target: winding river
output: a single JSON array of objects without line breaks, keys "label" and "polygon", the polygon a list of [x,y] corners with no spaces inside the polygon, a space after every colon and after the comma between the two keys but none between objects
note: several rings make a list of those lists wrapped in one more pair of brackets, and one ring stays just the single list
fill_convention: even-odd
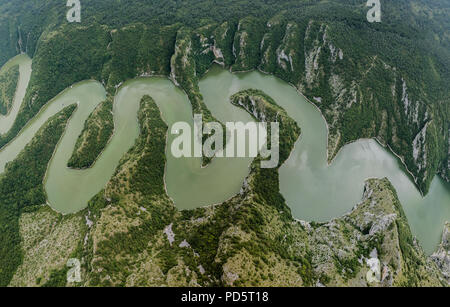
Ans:
[{"label": "winding river", "polygon": [[[431,253],[438,245],[445,220],[450,220],[450,187],[436,176],[429,194],[423,199],[397,158],[373,140],[361,140],[344,147],[329,167],[326,158],[327,126],[317,108],[308,102],[293,87],[274,77],[255,72],[240,74],[234,74],[214,66],[200,83],[200,89],[211,112],[221,121],[252,121],[250,114],[229,104],[229,97],[238,91],[250,88],[261,89],[274,98],[302,128],[302,134],[290,158],[280,170],[280,187],[295,217],[305,220],[325,221],[347,213],[361,199],[364,182],[367,178],[388,177],[396,188],[413,232],[419,239],[426,252]],[[89,200],[104,187],[112,175],[121,157],[131,148],[139,134],[137,114],[140,99],[146,94],[151,95],[160,109],[163,119],[169,126],[178,121],[192,122],[192,110],[187,96],[168,79],[156,78],[139,78],[124,83],[119,89],[114,101],[114,117],[115,127],[114,136],[94,166],[87,170],[73,170],[66,167],[76,141],[88,116],[98,104],[105,99],[105,90],[101,84],[95,81],[85,81],[68,88],[53,99],[26,126],[14,140],[0,151],[0,174],[4,169],[5,164],[16,157],[47,119],[69,104],[78,103],[78,108],[72,117],[49,165],[45,180],[45,185],[49,205],[57,211],[68,214],[85,208]],[[232,159],[226,158],[216,159],[206,168],[202,168],[200,159],[190,158],[175,159],[168,150],[165,180],[169,194],[179,209],[189,209],[222,202],[238,193],[249,170],[251,159]],[[8,131],[13,123],[26,91],[31,72],[31,60],[24,54],[11,60],[6,65],[20,64],[20,77],[13,109],[7,117],[0,117],[0,134]],[[174,136],[169,135],[168,144],[173,141]]]}]

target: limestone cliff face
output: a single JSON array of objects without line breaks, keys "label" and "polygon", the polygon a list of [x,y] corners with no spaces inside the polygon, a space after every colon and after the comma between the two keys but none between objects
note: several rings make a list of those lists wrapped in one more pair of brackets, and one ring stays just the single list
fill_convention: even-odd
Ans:
[{"label": "limestone cliff face", "polygon": [[441,244],[437,252],[432,255],[431,258],[436,264],[439,268],[449,284],[450,284],[450,223],[447,222],[444,229]]},{"label": "limestone cliff face", "polygon": [[233,54],[236,62],[231,67],[233,71],[247,71],[256,69],[260,62],[260,46],[264,32],[264,26],[260,19],[250,17],[240,20],[235,34],[233,46]]}]

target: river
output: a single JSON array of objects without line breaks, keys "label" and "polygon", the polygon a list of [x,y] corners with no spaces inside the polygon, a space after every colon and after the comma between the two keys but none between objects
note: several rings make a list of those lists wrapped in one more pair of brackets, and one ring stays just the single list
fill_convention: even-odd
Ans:
[{"label": "river", "polygon": [[[326,150],[327,134],[326,124],[318,109],[307,101],[290,85],[274,77],[257,72],[233,74],[215,65],[200,82],[200,89],[206,104],[216,118],[223,122],[232,121],[252,121],[250,114],[229,104],[229,96],[241,90],[251,88],[261,89],[273,98],[302,127],[302,133],[289,160],[280,168],[280,188],[296,218],[309,221],[325,221],[342,215],[351,210],[361,199],[364,182],[367,178],[388,177],[396,189],[409,221],[413,234],[417,236],[426,252],[431,253],[438,245],[445,220],[450,220],[450,186],[437,177],[433,182],[429,193],[424,199],[404,171],[403,166],[396,157],[373,140],[361,140],[344,147],[329,167]],[[49,205],[57,211],[66,214],[76,212],[86,207],[89,200],[104,187],[112,175],[121,157],[131,148],[139,134],[137,114],[140,99],[146,94],[151,95],[160,109],[163,119],[169,126],[178,121],[192,122],[192,109],[186,95],[167,78],[138,78],[124,83],[119,89],[114,101],[114,115],[115,129],[113,138],[93,167],[86,170],[72,170],[66,166],[85,121],[94,108],[105,99],[105,91],[102,85],[95,81],[85,81],[68,88],[47,104],[10,144],[0,150],[0,174],[4,169],[5,164],[14,159],[48,118],[69,104],[78,103],[78,108],[70,121],[49,165],[45,180],[45,185]],[[201,159],[191,158],[175,159],[167,149],[167,161],[165,179],[169,195],[179,209],[191,209],[207,205],[221,203],[238,193],[248,172],[251,159],[224,158],[216,159],[206,168],[201,168]],[[25,56],[20,56],[20,77],[14,107],[20,107],[31,73],[31,60]],[[4,119],[0,117],[0,133],[8,132],[17,114],[12,112]],[[175,136],[169,134],[168,145],[172,142]]]}]

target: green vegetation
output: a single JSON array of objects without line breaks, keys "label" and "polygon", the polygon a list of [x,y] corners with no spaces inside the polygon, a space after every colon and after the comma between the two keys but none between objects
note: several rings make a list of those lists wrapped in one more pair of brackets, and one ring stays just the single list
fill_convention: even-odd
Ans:
[{"label": "green vegetation", "polygon": [[[449,21],[446,1],[393,0],[383,6],[383,24],[367,24],[365,4],[349,0],[313,1],[232,1],[225,3],[206,1],[126,1],[84,0],[82,26],[65,22],[66,7],[47,1],[0,2],[0,65],[21,50],[33,57],[33,72],[25,100],[13,128],[0,138],[0,148],[13,139],[24,125],[37,114],[43,105],[68,86],[85,79],[95,79],[105,84],[110,100],[119,84],[136,76],[169,75],[187,93],[194,113],[202,114],[205,122],[216,121],[205,105],[197,83],[214,61],[234,71],[261,69],[293,84],[321,109],[330,127],[329,151],[331,160],[343,145],[362,137],[376,137],[400,155],[409,169],[418,179],[418,186],[426,193],[435,172],[448,173],[449,115]],[[366,188],[374,192],[348,215],[330,222],[318,224],[294,221],[279,190],[277,169],[260,169],[256,160],[240,194],[223,204],[190,211],[177,212],[164,190],[165,138],[167,129],[152,98],[144,97],[139,113],[141,133],[135,145],[123,159],[105,190],[93,198],[84,214],[91,223],[85,243],[77,248],[77,256],[84,257],[85,285],[143,286],[212,285],[248,286],[263,285],[312,286],[319,281],[327,285],[367,285],[364,278],[368,270],[365,260],[375,248],[388,274],[382,285],[439,285],[440,274],[414,242],[392,186],[385,180],[370,180]],[[18,222],[24,212],[33,212],[46,201],[42,183],[47,164],[74,107],[69,107],[48,122],[0,178],[0,285],[7,285],[24,259]],[[107,143],[112,127],[106,102],[89,119],[77,145],[77,150],[90,152],[89,156],[75,153],[71,162],[74,167],[88,167]],[[270,117],[276,112],[282,112],[281,161],[287,158],[300,132],[296,124],[264,92],[246,91],[233,97],[241,100],[250,112],[249,96],[259,101],[257,110]],[[39,276],[35,280],[44,285],[62,285],[65,269],[57,266],[47,278]],[[98,119],[104,122],[104,130],[95,128]],[[101,141],[92,145],[91,138]]]},{"label": "green vegetation", "polygon": [[[107,285],[116,284],[119,275],[121,281],[126,279],[131,269],[128,257],[135,257],[144,251],[152,238],[165,227],[167,219],[174,213],[174,208],[166,194],[164,184],[165,150],[166,124],[162,121],[158,107],[151,97],[145,95],[141,101],[138,117],[140,129],[140,135],[135,144],[122,159],[106,189],[93,199],[88,208],[91,212],[95,212],[95,218],[98,226],[92,231],[92,242],[96,247],[92,265],[105,268],[104,272],[93,274],[90,278],[90,285]],[[107,280],[106,275],[112,276],[114,280]],[[121,257],[127,253],[127,257]],[[107,199],[106,204],[103,198]]]},{"label": "green vegetation", "polygon": [[[141,133],[136,145],[124,158],[106,189],[91,201],[89,209],[94,225],[89,234],[89,246],[85,251],[85,258],[89,259],[86,269],[89,273],[86,284],[92,286],[184,286],[188,285],[217,286],[315,286],[318,280],[325,285],[335,286],[352,285],[367,286],[365,275],[369,269],[365,261],[375,248],[382,263],[389,263],[387,276],[382,285],[403,285],[406,279],[413,276],[418,285],[443,285],[439,280],[439,272],[436,267],[428,263],[426,257],[413,241],[411,233],[404,230],[397,230],[396,224],[407,225],[394,189],[387,180],[372,180],[367,183],[364,201],[348,215],[329,223],[315,224],[294,221],[286,204],[279,191],[278,169],[260,169],[258,158],[252,165],[251,172],[240,194],[222,204],[189,211],[176,212],[163,188],[164,144],[156,135],[163,136],[167,128],[162,121],[152,99],[144,96],[139,113]],[[290,128],[280,135],[280,143],[284,144],[283,159],[288,156],[299,133],[298,127],[272,99],[261,91],[247,90],[234,95],[231,100],[242,105],[251,115],[256,110],[245,107],[250,98],[256,101],[257,112],[264,112],[264,117],[269,118],[277,113],[283,125]],[[162,169],[146,167],[159,165]],[[394,257],[401,254],[401,260]]]},{"label": "green vegetation", "polygon": [[215,38],[214,45],[216,49],[220,51],[219,55],[221,54],[222,56],[215,60],[221,64],[225,67],[230,67],[234,61],[234,57],[232,51],[233,46],[236,26],[229,22],[225,22],[219,26],[214,30],[213,37]]},{"label": "green vegetation", "polygon": [[[207,68],[212,64],[213,55],[207,37],[202,32],[207,32],[212,29],[208,28],[201,28],[198,33],[193,33],[191,29],[182,28],[178,31],[175,46],[174,54],[171,59],[171,79],[186,92],[192,106],[193,114],[201,114],[204,123],[213,122],[219,122],[212,115],[210,111],[205,104],[199,88],[199,78],[205,73]],[[204,157],[203,164],[208,165],[212,159]],[[209,136],[203,134],[203,144]],[[193,49],[196,45],[203,49]],[[196,44],[195,36],[198,40]],[[204,54],[204,50],[209,51]]]},{"label": "green vegetation", "polygon": [[77,141],[72,155],[68,163],[68,167],[80,169],[89,168],[93,165],[113,134],[114,127],[113,118],[113,99],[109,98],[97,106],[96,108],[86,121],[82,132]]},{"label": "green vegetation", "polygon": [[170,74],[170,60],[175,42],[177,30],[181,25],[175,24],[173,25],[156,27],[146,27],[141,37],[140,42],[137,61],[138,73],[146,75],[152,74],[155,75],[164,75],[166,76]]},{"label": "green vegetation", "polygon": [[76,214],[67,215],[63,215],[54,211],[50,206],[36,206],[31,210],[22,213],[19,220],[19,225],[21,241],[20,243],[23,255],[23,261],[17,269],[9,285],[17,287],[52,286],[66,286],[67,261],[71,258],[81,259],[78,250],[82,247],[87,228],[83,211]]},{"label": "green vegetation", "polygon": [[[275,101],[261,90],[249,89],[250,90],[245,90],[235,94],[230,98],[232,104],[243,108],[254,117],[257,115],[256,119],[261,121],[263,118],[266,123],[275,122],[279,122],[280,138],[280,145],[279,143],[280,156],[279,167],[288,159],[293,147],[300,136],[301,130],[295,121],[289,117],[285,110],[277,105]],[[268,133],[270,133],[270,129],[268,129]]]},{"label": "green vegetation", "polygon": [[109,40],[108,34],[103,27],[96,25],[85,27],[73,27],[68,25],[63,27],[58,31],[51,31],[42,36],[37,50],[33,60],[33,71],[28,89],[21,108],[15,122],[10,130],[5,134],[0,136],[0,147],[2,147],[14,138],[20,130],[41,108],[45,104],[62,91],[75,83],[88,79],[95,79],[100,80],[102,66],[105,59],[105,51]]},{"label": "green vegetation", "polygon": [[[110,182],[107,187],[108,195],[117,189],[124,191],[128,194],[135,194],[142,195],[147,197],[160,196],[165,193],[164,183],[163,179],[165,170],[164,166],[166,161],[165,152],[165,143],[166,133],[168,128],[161,118],[160,112],[154,100],[149,96],[144,96],[141,101],[138,116],[140,131],[140,136],[133,148],[123,157],[112,180]],[[130,170],[126,165],[134,165]],[[121,173],[126,170],[131,173]],[[113,195],[112,199],[116,198]]]},{"label": "green vegetation", "polygon": [[[42,175],[34,188],[24,187],[26,195],[33,195],[35,190],[37,200],[30,200],[29,204],[8,205],[23,208],[12,212],[14,219],[2,224],[12,226],[8,234],[16,236],[17,249],[8,249],[7,259],[22,259],[26,262],[17,269],[21,262],[12,265],[8,275],[2,272],[3,284],[7,285],[14,274],[12,285],[27,284],[46,286],[64,286],[67,269],[64,264],[68,255],[84,260],[82,270],[83,285],[90,286],[262,286],[315,286],[318,280],[326,285],[367,285],[364,276],[368,269],[363,260],[376,249],[382,263],[389,263],[390,276],[381,285],[404,285],[409,278],[419,285],[444,285],[439,282],[440,273],[428,260],[413,240],[394,190],[387,180],[371,180],[366,187],[365,199],[352,213],[334,221],[315,225],[294,221],[280,192],[277,169],[260,169],[259,159],[255,160],[241,193],[223,204],[187,211],[178,212],[166,194],[164,183],[166,125],[161,119],[159,110],[152,98],[145,96],[141,101],[138,117],[140,134],[135,144],[123,158],[106,188],[91,200],[88,208],[78,214],[65,217],[47,215],[48,208],[39,206],[45,198],[42,186],[45,167],[74,107],[68,107],[57,119],[51,119],[15,162],[9,164],[1,182],[23,177],[22,171],[34,169],[29,165],[44,162],[37,173]],[[280,137],[282,162],[288,157],[300,132],[297,125],[275,101],[261,91],[247,90],[232,96],[232,103],[240,102],[248,112],[271,120],[276,116],[283,128]],[[58,265],[38,260],[49,255],[47,249],[64,242],[71,243],[50,256],[61,260]],[[48,152],[41,161],[31,157],[33,152]],[[56,220],[50,228],[40,226],[45,220]],[[51,243],[35,251],[33,246],[40,246],[43,241]],[[28,273],[42,271],[48,272],[43,275]],[[14,193],[22,193],[20,189],[14,186]],[[401,260],[392,257],[401,254]],[[253,109],[250,99],[256,102]],[[21,235],[26,242],[21,244]],[[401,229],[391,225],[402,225]],[[19,199],[27,199],[21,194]]]},{"label": "green vegetation", "polygon": [[67,267],[60,270],[56,270],[51,272],[50,279],[49,281],[42,285],[42,287],[50,287],[48,288],[62,287],[66,286],[67,280],[67,273],[69,269]]},{"label": "green vegetation", "polygon": [[8,114],[11,109],[12,105],[19,78],[19,67],[20,66],[16,65],[3,72],[0,75],[0,114],[4,115]]},{"label": "green vegetation", "polygon": [[21,239],[19,235],[19,219],[23,211],[33,210],[33,206],[41,205],[46,203],[46,197],[43,185],[43,181],[48,163],[59,140],[65,128],[67,122],[72,113],[75,109],[75,104],[68,107],[53,117],[41,128],[33,139],[25,148],[14,161],[7,164],[5,171],[0,177],[0,286],[7,286],[16,269],[22,263],[22,251],[20,245]]},{"label": "green vegetation", "polygon": [[283,39],[284,34],[286,25],[286,20],[282,13],[271,18],[267,23],[268,30],[264,35],[261,44],[261,63],[259,67],[260,70],[265,72],[270,71],[275,71],[278,67],[277,58],[275,54],[277,50]]},{"label": "green vegetation", "polygon": [[261,64],[259,68],[265,72],[270,72],[282,77],[286,81],[296,85],[300,83],[302,76],[297,72],[305,70],[305,53],[302,51],[304,42],[303,34],[305,33],[305,25],[292,22],[287,22],[283,15],[278,15],[267,22],[270,26],[267,31],[264,37],[262,47]]},{"label": "green vegetation", "polygon": [[236,59],[236,63],[232,67],[232,71],[246,71],[256,69],[260,62],[260,46],[265,28],[263,22],[263,20],[252,17],[246,17],[240,21],[235,35],[233,47],[233,53]]},{"label": "green vegetation", "polygon": [[[370,25],[366,20],[367,6],[350,0],[342,1],[305,1],[257,2],[237,1],[219,5],[206,1],[175,3],[147,3],[128,1],[125,10],[121,3],[88,0],[83,6],[83,26],[65,23],[65,8],[52,5],[51,1],[41,1],[38,6],[26,0],[22,4],[0,5],[0,9],[9,11],[0,20],[2,31],[8,31],[9,36],[0,46],[1,54],[11,54],[11,48],[17,48],[34,56],[32,81],[28,90],[24,107],[10,132],[0,138],[0,147],[12,139],[29,119],[50,99],[63,89],[80,80],[92,78],[102,81],[110,95],[114,95],[115,87],[128,79],[143,75],[170,75],[188,95],[195,113],[202,114],[206,123],[215,120],[205,106],[198,88],[198,81],[214,61],[235,71],[259,69],[277,76],[297,86],[309,99],[317,104],[326,118],[330,128],[329,151],[331,161],[342,146],[359,138],[376,137],[402,157],[406,165],[416,178],[418,187],[426,193],[433,177],[438,171],[445,179],[448,167],[449,113],[448,107],[449,61],[449,25],[445,5],[438,1],[404,0],[386,3],[383,7],[383,23]],[[35,19],[38,11],[47,13],[46,18]]]},{"label": "green vegetation", "polygon": [[329,160],[333,159],[341,147],[360,138],[376,137],[399,155],[416,178],[418,187],[426,193],[433,178],[438,171],[445,179],[448,167],[449,114],[449,53],[448,9],[442,1],[404,0],[390,2],[383,5],[383,22],[371,24],[366,21],[367,6],[350,0],[338,1],[234,1],[219,5],[204,0],[198,1],[143,3],[136,0],[128,1],[126,7],[119,2],[85,0],[83,7],[83,26],[65,22],[65,7],[53,5],[51,1],[40,1],[38,5],[27,0],[20,4],[0,5],[0,11],[6,10],[0,22],[5,39],[0,45],[0,54],[11,54],[17,49],[34,56],[32,80],[26,96],[26,103],[11,131],[0,138],[0,147],[10,141],[47,101],[69,85],[84,79],[94,78],[106,85],[109,94],[113,96],[116,86],[128,79],[143,75],[170,75],[188,95],[195,113],[202,114],[205,122],[214,121],[213,117],[205,106],[198,88],[198,81],[214,61],[235,71],[259,69],[277,76],[293,84],[321,109],[329,125]]},{"label": "green vegetation", "polygon": [[[93,253],[88,269],[92,272],[89,278],[88,285],[185,285],[194,282],[209,285],[222,285],[223,266],[228,259],[244,251],[258,264],[260,256],[265,258],[269,248],[271,257],[281,262],[285,271],[295,267],[292,257],[305,266],[291,275],[301,274],[306,284],[312,284],[312,269],[306,257],[291,256],[285,245],[277,243],[275,238],[267,237],[267,233],[271,233],[276,230],[266,230],[264,225],[272,223],[260,211],[269,211],[271,216],[276,216],[280,210],[284,210],[284,222],[290,224],[290,212],[278,190],[278,174],[276,169],[269,172],[276,177],[271,177],[259,169],[257,161],[250,177],[252,193],[248,191],[217,207],[190,211],[176,212],[164,189],[163,178],[164,174],[165,148],[164,139],[167,128],[160,118],[158,109],[151,98],[147,96],[142,99],[139,117],[141,132],[136,144],[123,159],[105,190],[92,200],[89,210],[95,218],[95,227],[91,232],[89,253]],[[288,155],[299,135],[299,128],[270,97],[264,96],[264,103],[267,108],[267,119],[279,112],[283,114],[277,118],[288,127],[288,123],[294,127],[291,132],[281,135],[281,143],[288,143],[289,148],[284,158]],[[219,257],[219,262],[215,254],[224,252],[222,238],[229,228],[237,225],[254,236],[257,243],[249,244],[234,240],[232,249]],[[196,272],[185,280],[180,277],[180,266]],[[153,264],[149,266],[132,265],[134,263],[145,263],[150,255]],[[174,242],[169,242],[166,237],[170,231],[174,233]],[[262,261],[265,270],[271,270],[269,260]],[[138,281],[137,279],[150,273],[152,278]],[[243,204],[242,209],[236,212],[233,208],[239,204]],[[172,275],[177,276],[178,281],[172,280]],[[255,97],[264,93],[254,92]]]}]

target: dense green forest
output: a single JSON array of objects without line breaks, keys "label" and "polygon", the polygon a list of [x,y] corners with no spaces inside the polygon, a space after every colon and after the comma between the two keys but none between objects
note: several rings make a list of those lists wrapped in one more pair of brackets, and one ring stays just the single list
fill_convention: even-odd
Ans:
[{"label": "dense green forest", "polygon": [[99,104],[86,121],[82,132],[77,141],[72,155],[68,162],[68,167],[78,169],[90,168],[95,162],[97,158],[105,147],[113,133],[114,128],[113,117],[113,99],[107,99],[107,100]]},{"label": "dense green forest", "polygon": [[[0,147],[2,147],[18,134],[20,130],[41,108],[46,103],[67,87],[81,81],[89,79],[95,79],[100,80],[101,76],[101,69],[106,56],[105,51],[108,41],[108,34],[99,25],[95,26],[75,28],[68,26],[62,31],[49,32],[47,36],[40,41],[40,47],[33,59],[33,71],[29,85],[20,111],[11,129],[5,134],[0,136]],[[79,50],[83,50],[82,54]],[[76,37],[79,39],[72,39]]]},{"label": "dense green forest", "polygon": [[0,114],[4,115],[8,114],[12,106],[14,97],[16,91],[19,78],[19,66],[15,65],[7,70],[1,72],[0,77]]},{"label": "dense green forest", "polygon": [[[301,133],[301,129],[294,120],[290,118],[286,111],[277,105],[275,101],[261,90],[249,89],[237,93],[231,96],[231,103],[246,110],[250,115],[251,113],[254,118],[256,113],[260,117],[255,119],[262,122],[263,118],[267,122],[278,122],[280,131],[279,158],[280,158],[278,167],[281,167],[288,158],[295,143],[298,139]],[[270,135],[271,131],[270,127],[268,127],[268,134]]]}]

